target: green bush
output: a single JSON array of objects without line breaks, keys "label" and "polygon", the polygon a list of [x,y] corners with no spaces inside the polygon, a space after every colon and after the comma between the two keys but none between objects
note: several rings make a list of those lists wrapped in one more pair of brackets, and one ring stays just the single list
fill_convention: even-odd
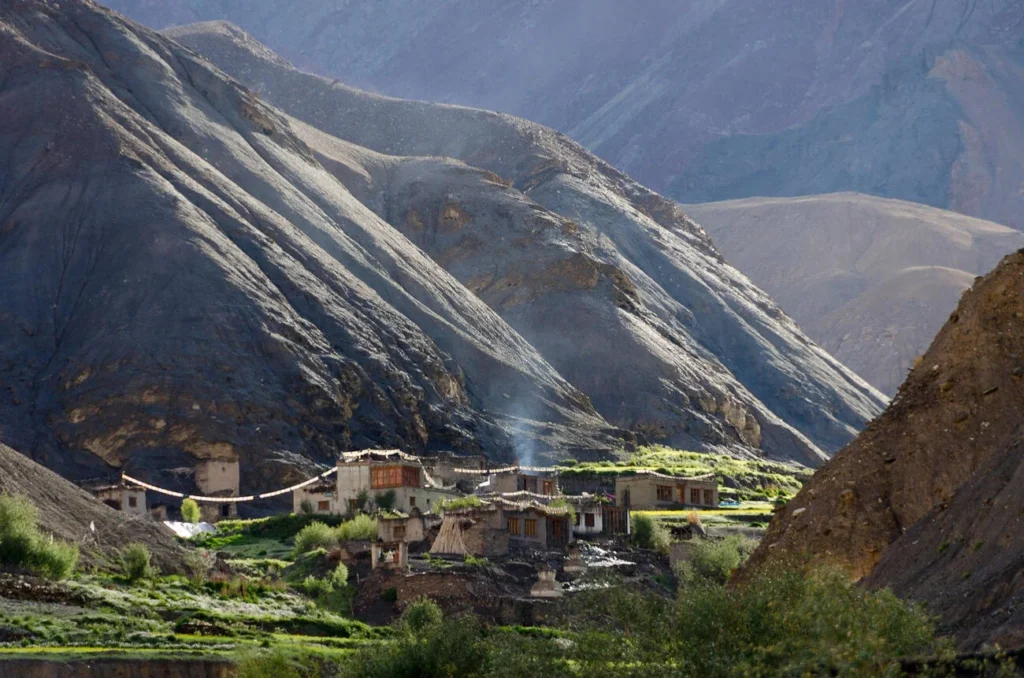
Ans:
[{"label": "green bush", "polygon": [[56,580],[65,579],[72,574],[78,561],[79,553],[77,545],[43,536],[38,529],[38,509],[25,497],[6,494],[0,496],[0,564],[23,568],[42,577]]},{"label": "green bush", "polygon": [[667,553],[671,542],[669,532],[653,518],[644,514],[633,513],[631,517],[631,530],[633,543],[638,547]]},{"label": "green bush", "polygon": [[395,508],[397,497],[396,493],[394,489],[390,489],[383,493],[378,493],[374,495],[374,503],[379,510],[386,512],[391,511]]},{"label": "green bush", "polygon": [[754,549],[755,542],[740,535],[732,535],[722,539],[698,539],[690,542],[691,553],[690,559],[679,566],[677,573],[681,581],[688,584],[698,580],[704,580],[724,585],[734,572],[746,559]]},{"label": "green bush", "polygon": [[674,668],[673,675],[714,678],[835,675],[852,677],[899,676],[901,658],[947,655],[949,643],[935,639],[933,623],[921,607],[898,600],[890,591],[870,591],[852,582],[844,574],[830,570],[806,572],[779,570],[760,574],[742,587],[727,587],[703,579],[682,590],[674,602],[648,593],[622,589],[605,590],[586,597],[582,616],[593,621],[578,642],[579,650],[575,657],[581,675],[600,673],[610,665]]},{"label": "green bush", "polygon": [[311,515],[315,513],[314,508],[312,501],[308,499],[304,499],[300,504],[300,510],[303,515]]},{"label": "green bush", "polygon": [[331,579],[325,578],[320,578],[310,575],[305,578],[302,583],[302,589],[309,596],[314,598],[330,594],[334,589],[334,585]]},{"label": "green bush", "polygon": [[342,587],[347,585],[349,574],[347,566],[343,563],[339,563],[331,575],[332,584],[336,587]]},{"label": "green bush", "polygon": [[488,647],[483,638],[481,627],[474,617],[462,616],[423,628],[420,633],[404,633],[391,642],[366,648],[351,656],[340,675],[349,678],[396,678],[400,677],[441,678],[480,676],[487,675]]},{"label": "green bush", "polygon": [[342,542],[352,540],[375,540],[377,536],[377,523],[376,519],[364,514],[360,514],[351,519],[344,522],[336,528],[336,537],[337,541]]},{"label": "green bush", "polygon": [[399,627],[403,630],[417,635],[441,624],[443,618],[443,614],[439,606],[432,600],[426,597],[420,597],[410,602],[401,616]]},{"label": "green bush", "polygon": [[270,651],[251,651],[243,656],[238,664],[237,678],[305,678],[312,675],[309,663],[296,658],[279,649],[274,649]]},{"label": "green bush", "polygon": [[295,535],[294,544],[294,553],[299,555],[318,548],[332,549],[337,545],[338,540],[334,529],[321,521],[314,521],[305,526]]},{"label": "green bush", "polygon": [[476,496],[471,495],[452,499],[442,500],[437,503],[436,508],[439,511],[449,510],[454,511],[463,509],[481,507],[483,502]]},{"label": "green bush", "polygon": [[200,522],[201,516],[201,511],[197,502],[190,498],[185,498],[182,502],[180,510],[182,519],[185,522],[194,524]]},{"label": "green bush", "polygon": [[140,543],[131,543],[118,552],[118,562],[122,573],[128,581],[132,583],[151,578],[154,574],[154,570],[151,564],[151,553],[145,545]]}]

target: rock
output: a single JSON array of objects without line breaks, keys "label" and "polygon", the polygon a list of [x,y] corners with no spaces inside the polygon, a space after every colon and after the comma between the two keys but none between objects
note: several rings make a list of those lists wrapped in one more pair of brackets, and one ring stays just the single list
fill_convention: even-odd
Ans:
[{"label": "rock", "polygon": [[[1002,638],[1018,637],[1024,630],[1024,580],[1019,575],[1024,549],[1018,518],[1023,514],[1024,441],[1021,437],[1019,395],[1010,387],[1009,354],[1024,351],[1024,327],[1014,320],[1024,311],[1024,250],[1007,257],[960,301],[957,321],[946,324],[925,355],[923,364],[942,364],[942,371],[962,387],[936,399],[929,371],[913,371],[886,412],[842,452],[822,468],[789,504],[796,510],[775,514],[762,546],[755,551],[740,578],[746,577],[776,561],[792,558],[838,566],[869,585],[891,587],[895,593],[927,604],[928,611],[939,616],[941,631],[955,634],[965,649],[976,649]],[[847,485],[857,488],[858,495],[878,498],[853,504],[850,511],[838,513],[829,510],[842,500]],[[792,518],[804,508],[824,517],[810,525]],[[980,432],[965,441],[964,430]],[[960,423],[956,428],[944,425],[951,419]],[[951,550],[950,542],[966,545]]]}]

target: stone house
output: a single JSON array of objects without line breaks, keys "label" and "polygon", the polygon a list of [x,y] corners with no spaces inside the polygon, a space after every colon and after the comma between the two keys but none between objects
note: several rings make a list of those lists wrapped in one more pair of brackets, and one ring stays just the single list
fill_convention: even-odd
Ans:
[{"label": "stone house", "polygon": [[595,497],[588,495],[582,495],[567,498],[572,506],[575,514],[574,519],[573,534],[577,536],[595,536],[604,533],[603,514],[604,504]]},{"label": "stone house", "polygon": [[[517,502],[500,499],[495,499],[481,506],[444,512],[444,522],[448,524],[449,532],[457,532],[459,539],[445,542],[459,544],[466,552],[478,556],[493,557],[506,555],[510,547],[531,548],[542,550],[564,550],[572,540],[572,526],[568,507],[553,507],[534,502]],[[431,548],[432,553],[449,553]]]},{"label": "stone house", "polygon": [[[211,497],[239,497],[240,479],[240,471],[238,459],[203,459],[195,466],[194,480],[200,495]],[[199,503],[202,521],[213,523],[223,519],[237,517],[237,502],[209,502],[203,501]]]},{"label": "stone house", "polygon": [[639,472],[634,475],[621,475],[616,480],[615,502],[617,506],[638,510],[650,510],[659,508],[684,507],[717,508],[719,504],[718,486],[716,478],[712,475],[696,478],[680,478],[652,472]]},{"label": "stone house", "polygon": [[150,518],[150,514],[147,504],[146,493],[143,488],[121,481],[117,483],[102,485],[88,486],[84,488],[105,504],[117,510],[133,516]]},{"label": "stone house", "polygon": [[425,469],[419,458],[394,450],[347,453],[338,461],[336,474],[335,513],[346,513],[357,508],[361,494],[365,494],[372,505],[377,497],[394,492],[394,502],[391,508],[409,514],[415,509],[425,513],[433,511],[440,501],[462,496],[456,489],[439,484]]},{"label": "stone house", "polygon": [[557,496],[561,494],[558,483],[557,473],[526,472],[516,468],[511,469],[503,469],[490,474],[487,479],[477,487],[476,494],[493,494],[498,495],[522,492],[547,496]]},{"label": "stone house", "polygon": [[298,489],[293,492],[293,514],[304,513],[303,504],[306,501],[314,513],[334,514],[339,513],[336,498],[336,482],[332,480],[324,480]]},{"label": "stone house", "polygon": [[385,543],[394,543],[403,542],[408,543],[419,542],[426,538],[427,528],[426,521],[420,511],[414,510],[411,515],[380,516],[377,520],[377,541]]}]

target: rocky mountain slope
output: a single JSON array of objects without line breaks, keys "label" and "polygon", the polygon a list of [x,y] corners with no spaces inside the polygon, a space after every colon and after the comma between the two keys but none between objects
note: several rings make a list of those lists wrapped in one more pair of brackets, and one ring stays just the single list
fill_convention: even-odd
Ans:
[{"label": "rocky mountain slope", "polygon": [[[672,203],[624,176],[559,133],[515,118],[476,110],[416,103],[371,95],[298,71],[233,26],[216,23],[182,28],[168,33],[307,124],[296,128],[331,170],[372,208],[483,299],[530,342],[614,424],[679,445],[731,445],[736,434],[746,446],[757,440],[787,450],[798,459],[794,441],[777,425],[780,418],[824,450],[835,450],[834,441],[849,436],[849,424],[875,407],[879,396],[812,344],[770,299],[721,259],[704,232]],[[358,144],[363,173],[353,171],[352,144]],[[350,143],[333,144],[310,126]],[[450,156],[466,164],[437,160],[436,156]]]},{"label": "rocky mountain slope", "polygon": [[80,561],[87,565],[109,563],[117,551],[129,542],[145,543],[153,555],[155,563],[166,571],[183,571],[186,559],[185,551],[177,545],[169,532],[165,533],[153,521],[137,519],[110,508],[63,478],[8,447],[0,443],[0,494],[13,494],[26,496],[39,510],[40,528],[44,533],[80,545]]},{"label": "rocky mountain slope", "polygon": [[221,18],[239,25],[301,68],[391,95],[472,105],[520,115],[561,130],[643,182],[687,203],[762,195],[798,195],[851,190],[935,205],[1023,228],[1019,178],[1024,170],[1024,51],[1024,5],[1014,0],[876,0],[794,4],[762,0],[622,3],[617,0],[538,0],[512,3],[495,0],[384,0],[368,4],[346,0],[309,0],[300,13],[275,0],[106,0],[109,5],[155,28]]},{"label": "rocky mountain slope", "polygon": [[1021,616],[1020,542],[1020,412],[1024,404],[1024,250],[1006,257],[996,269],[972,286],[885,413],[813,476],[811,482],[775,516],[749,567],[758,568],[773,560],[808,557],[813,562],[834,564],[875,585],[891,585],[898,594],[924,601],[969,646],[997,639],[1019,646],[1024,638],[1024,620]]},{"label": "rocky mountain slope", "polygon": [[316,129],[295,121],[181,46],[87,2],[57,4],[27,0],[0,6],[0,101],[10,114],[0,126],[0,286],[13,292],[0,298],[0,380],[7,391],[0,405],[3,438],[63,473],[93,475],[107,463],[171,485],[196,458],[241,458],[244,489],[277,486],[347,448],[373,444],[486,452],[499,458],[610,455],[634,436],[700,448],[815,464],[848,439],[881,407],[882,397],[811,342],[762,292],[722,260],[703,232],[672,204],[607,166],[561,135],[525,121],[480,111],[380,98],[299,73],[236,30],[177,34],[238,57],[216,62]]},{"label": "rocky mountain slope", "polygon": [[1024,235],[1008,227],[908,202],[849,193],[791,198],[754,198],[683,206],[709,233],[726,258],[775,299],[817,343],[882,391],[894,395],[918,355],[923,353],[976,275],[990,271],[1003,256],[1024,246]]}]

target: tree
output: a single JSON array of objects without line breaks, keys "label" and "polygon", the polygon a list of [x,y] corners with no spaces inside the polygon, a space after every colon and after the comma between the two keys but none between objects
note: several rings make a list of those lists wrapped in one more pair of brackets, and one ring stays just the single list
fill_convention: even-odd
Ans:
[{"label": "tree", "polygon": [[185,498],[181,505],[181,513],[182,519],[186,522],[195,524],[199,522],[201,517],[201,512],[199,506],[196,501],[190,498]]}]

